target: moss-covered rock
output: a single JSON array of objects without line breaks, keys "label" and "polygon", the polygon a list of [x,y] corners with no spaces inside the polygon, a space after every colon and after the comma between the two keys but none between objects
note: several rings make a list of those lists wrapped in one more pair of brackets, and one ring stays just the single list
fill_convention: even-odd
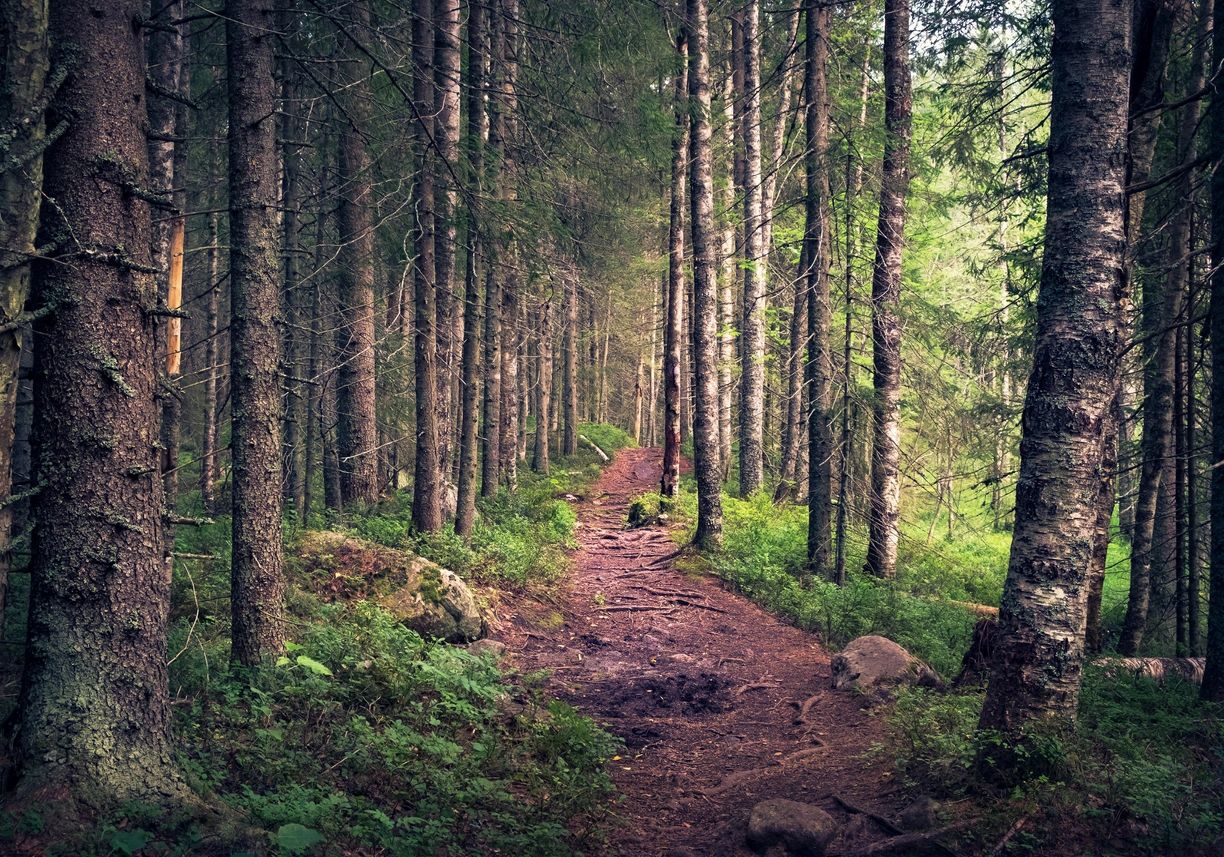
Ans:
[{"label": "moss-covered rock", "polygon": [[457,643],[477,640],[485,634],[485,622],[472,592],[462,579],[451,571],[416,555],[331,531],[309,531],[302,536],[295,552],[302,585],[330,601],[362,598],[375,601],[406,626],[425,636]]}]

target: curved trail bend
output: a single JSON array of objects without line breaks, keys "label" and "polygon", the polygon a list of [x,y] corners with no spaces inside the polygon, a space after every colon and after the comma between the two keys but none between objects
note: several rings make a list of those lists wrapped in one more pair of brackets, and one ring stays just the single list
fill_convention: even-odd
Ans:
[{"label": "curved trail bend", "polygon": [[[509,603],[500,634],[521,670],[548,669],[550,691],[594,718],[625,741],[628,749],[612,765],[621,800],[606,849],[609,854],[679,857],[750,854],[743,841],[751,806],[768,797],[782,797],[817,804],[844,822],[850,817],[836,797],[889,814],[903,797],[890,785],[886,766],[862,758],[866,750],[881,737],[882,725],[850,694],[829,689],[829,655],[814,636],[786,624],[707,576],[682,573],[670,562],[677,546],[663,526],[625,530],[624,515],[632,497],[657,488],[662,461],[659,449],[627,449],[620,452],[578,506],[578,545],[571,577],[552,606],[525,599]],[[858,836],[833,841],[829,854],[847,853],[888,832],[857,820]]]}]

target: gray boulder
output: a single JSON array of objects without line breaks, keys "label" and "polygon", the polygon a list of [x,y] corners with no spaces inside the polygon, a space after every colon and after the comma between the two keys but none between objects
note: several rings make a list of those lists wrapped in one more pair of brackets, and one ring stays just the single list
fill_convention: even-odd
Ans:
[{"label": "gray boulder", "polygon": [[897,643],[882,636],[870,635],[853,640],[831,660],[832,687],[836,689],[849,688],[869,689],[879,687],[889,687],[905,684],[916,684],[922,686],[939,686],[942,682],[937,673]]},{"label": "gray boulder", "polygon": [[837,823],[828,813],[816,806],[785,799],[769,799],[755,805],[750,816],[747,835],[747,843],[754,851],[763,852],[776,846],[781,846],[790,857],[822,857],[829,843],[837,833]]}]

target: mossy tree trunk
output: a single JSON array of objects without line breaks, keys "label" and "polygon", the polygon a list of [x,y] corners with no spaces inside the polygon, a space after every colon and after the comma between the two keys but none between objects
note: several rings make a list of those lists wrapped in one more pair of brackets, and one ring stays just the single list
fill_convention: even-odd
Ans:
[{"label": "mossy tree trunk", "polygon": [[40,376],[36,386],[35,453],[39,493],[35,496],[29,641],[22,687],[17,744],[24,790],[106,806],[130,800],[161,804],[191,800],[173,760],[166,660],[170,584],[163,558],[163,488],[159,466],[159,414],[155,357],[157,276],[150,264],[152,221],[149,204],[133,192],[149,188],[142,31],[132,25],[142,10],[137,0],[100,5],[79,0],[59,0],[51,5],[50,26],[57,62],[71,64],[52,111],[53,120],[72,118],[63,135],[46,153],[43,193],[55,204],[44,207],[40,244],[56,244],[56,258],[34,266],[34,299],[57,309],[38,323],[35,338]]}]

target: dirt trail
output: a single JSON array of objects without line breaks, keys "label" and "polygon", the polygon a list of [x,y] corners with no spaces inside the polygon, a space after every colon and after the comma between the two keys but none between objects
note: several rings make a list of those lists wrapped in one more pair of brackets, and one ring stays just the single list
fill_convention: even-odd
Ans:
[{"label": "dirt trail", "polygon": [[[624,515],[631,498],[658,485],[662,457],[658,449],[631,449],[620,452],[578,507],[578,544],[573,575],[554,607],[526,601],[509,603],[500,634],[520,668],[550,670],[550,689],[624,739],[628,748],[612,770],[623,801],[618,811],[623,822],[611,830],[607,853],[623,855],[747,855],[743,834],[752,805],[771,796],[816,803],[844,821],[851,816],[834,795],[885,814],[895,813],[903,796],[889,780],[886,766],[861,758],[883,729],[852,695],[829,689],[829,655],[814,636],[780,621],[710,577],[681,573],[670,563],[677,546],[663,526],[625,530]],[[844,853],[888,834],[876,825],[857,821],[858,838],[835,841],[829,853]]]}]

